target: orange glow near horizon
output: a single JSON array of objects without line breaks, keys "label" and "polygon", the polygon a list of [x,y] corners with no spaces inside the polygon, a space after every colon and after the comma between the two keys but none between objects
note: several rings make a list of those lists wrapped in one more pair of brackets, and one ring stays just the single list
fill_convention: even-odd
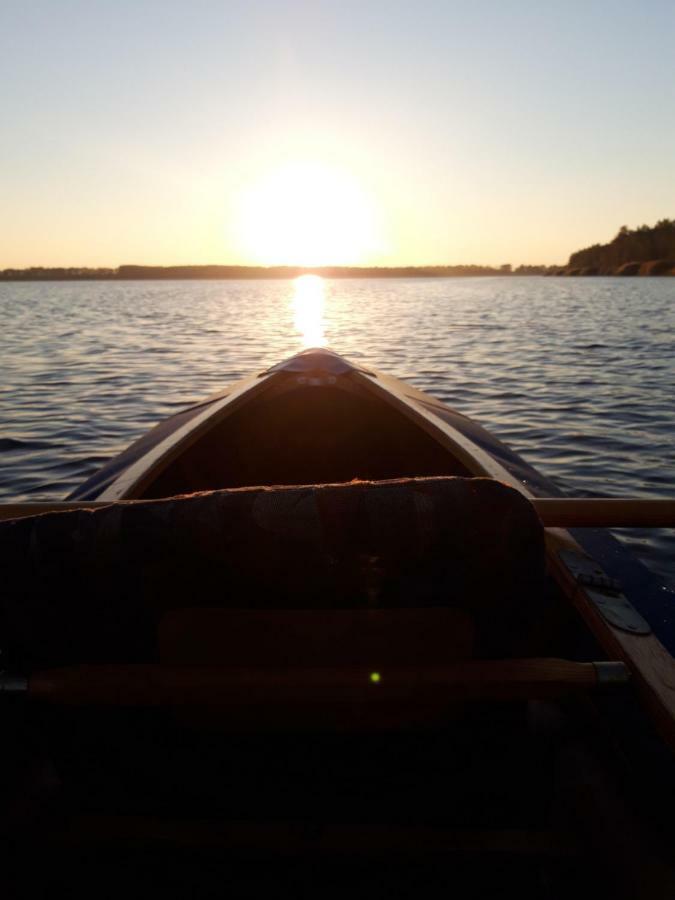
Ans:
[{"label": "orange glow near horizon", "polygon": [[355,178],[346,171],[317,163],[297,162],[272,171],[250,186],[241,194],[238,214],[240,235],[246,254],[260,265],[357,265],[382,249],[382,236],[374,203]]},{"label": "orange glow near horizon", "polygon": [[325,286],[324,279],[316,275],[307,274],[294,279],[294,291],[292,299],[292,307],[294,315],[294,324],[301,337],[303,348],[322,347],[326,345],[323,320],[325,296]]}]

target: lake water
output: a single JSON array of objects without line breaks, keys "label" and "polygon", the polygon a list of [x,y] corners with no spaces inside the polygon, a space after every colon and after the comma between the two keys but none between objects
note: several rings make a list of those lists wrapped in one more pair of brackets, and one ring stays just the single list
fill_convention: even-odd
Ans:
[{"label": "lake water", "polygon": [[[233,381],[311,345],[322,345],[406,379],[481,422],[569,493],[675,498],[675,279],[558,279],[508,278],[264,281],[0,283],[0,500],[60,498],[159,420]],[[671,585],[675,587],[675,532],[620,530],[619,536]]]}]

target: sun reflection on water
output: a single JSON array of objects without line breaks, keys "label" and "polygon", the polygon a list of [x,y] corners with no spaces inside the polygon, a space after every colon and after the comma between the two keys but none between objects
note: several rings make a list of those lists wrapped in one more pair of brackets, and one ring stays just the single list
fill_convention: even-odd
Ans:
[{"label": "sun reflection on water", "polygon": [[303,348],[326,346],[326,340],[324,330],[325,281],[321,276],[306,274],[295,279],[292,300],[292,306],[294,314],[294,325],[301,338]]}]

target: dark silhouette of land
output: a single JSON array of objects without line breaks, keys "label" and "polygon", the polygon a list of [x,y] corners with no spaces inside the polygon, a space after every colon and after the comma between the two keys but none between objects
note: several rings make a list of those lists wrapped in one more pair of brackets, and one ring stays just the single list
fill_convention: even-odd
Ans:
[{"label": "dark silhouette of land", "polygon": [[304,274],[315,274],[328,278],[400,278],[498,275],[511,274],[511,266],[495,267],[472,265],[440,266],[380,267],[359,267],[331,266],[319,267],[275,266],[271,267],[216,265],[190,266],[154,266],[124,265],[117,268],[56,268],[34,267],[23,269],[7,269],[0,271],[0,280],[9,281],[86,280],[109,280],[114,281],[133,280],[208,279],[292,279]]},{"label": "dark silhouette of land", "polygon": [[622,276],[645,275],[675,275],[675,220],[662,219],[652,227],[643,225],[633,230],[623,225],[612,241],[607,244],[597,244],[573,253],[564,274],[573,275],[618,275]]},{"label": "dark silhouette of land", "polygon": [[207,265],[162,266],[123,265],[116,268],[58,268],[36,267],[0,270],[0,281],[159,280],[242,279],[292,279],[304,274],[315,274],[327,278],[428,278],[521,275],[549,275],[587,276],[598,275],[640,276],[675,275],[675,220],[662,219],[652,227],[644,225],[632,230],[624,225],[609,244],[597,244],[572,253],[567,266],[553,265],[521,265],[514,269],[509,263],[498,267],[478,265],[443,265],[387,267],[324,266],[320,267]]}]

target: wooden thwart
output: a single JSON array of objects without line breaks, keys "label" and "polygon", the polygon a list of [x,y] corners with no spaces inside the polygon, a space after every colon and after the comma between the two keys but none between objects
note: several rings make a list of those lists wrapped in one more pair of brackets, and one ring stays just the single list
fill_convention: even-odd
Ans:
[{"label": "wooden thwart", "polygon": [[32,699],[59,704],[78,705],[134,706],[235,705],[275,702],[369,703],[405,701],[502,700],[555,697],[608,684],[622,684],[628,681],[628,670],[621,662],[582,663],[556,659],[516,659],[495,661],[477,660],[442,666],[367,668],[363,667],[277,668],[251,668],[215,666],[167,666],[151,664],[121,665],[81,665],[35,672],[24,681],[14,678],[0,679],[0,691],[23,692]]},{"label": "wooden thwart", "polygon": [[[531,502],[545,527],[571,528],[576,527],[606,527],[610,528],[627,527],[675,527],[675,499],[593,498],[532,498]],[[97,509],[111,504],[104,501],[64,501],[62,502],[12,503],[0,505],[0,520],[13,519],[53,512],[64,512],[83,509]],[[131,504],[140,501],[120,501]]]},{"label": "wooden thwart", "polygon": [[531,501],[545,527],[559,527],[563,528],[580,527],[675,527],[675,499],[585,498],[538,498]]}]

